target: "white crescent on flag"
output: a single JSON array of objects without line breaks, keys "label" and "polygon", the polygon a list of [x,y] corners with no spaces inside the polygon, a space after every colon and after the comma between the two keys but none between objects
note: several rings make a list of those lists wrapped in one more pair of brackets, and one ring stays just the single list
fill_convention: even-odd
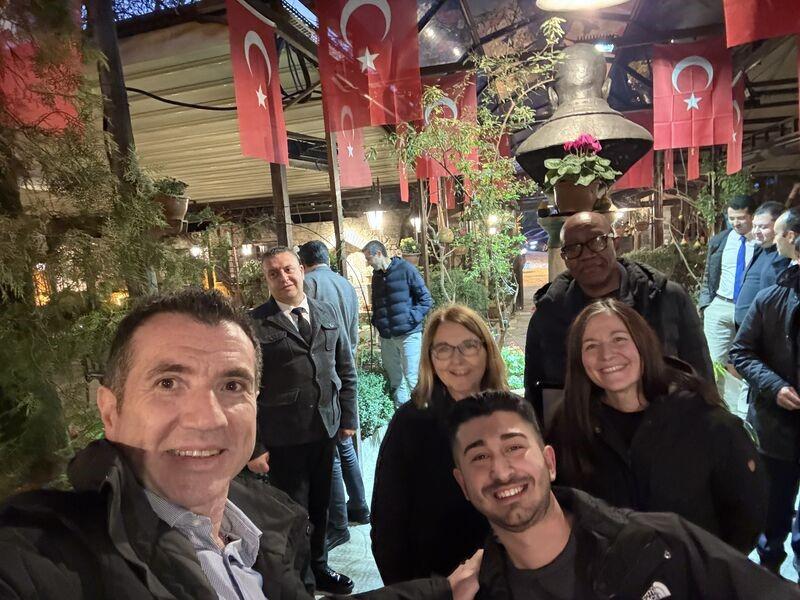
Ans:
[{"label": "white crescent on flag", "polygon": [[250,61],[249,51],[252,46],[256,46],[263,56],[267,67],[267,85],[270,84],[272,72],[271,71],[271,63],[263,41],[259,34],[252,30],[249,30],[245,36],[244,41],[244,54],[249,71],[252,76],[252,69]]},{"label": "white crescent on flag", "polygon": [[426,106],[424,113],[424,122],[428,125],[430,118],[430,113],[438,106],[448,107],[452,111],[454,120],[458,118],[458,109],[454,100],[448,97],[444,97],[439,99],[430,105]]},{"label": "white crescent on flag", "polygon": [[712,64],[706,59],[700,56],[694,55],[685,58],[678,62],[673,69],[671,78],[673,87],[677,93],[681,93],[678,84],[678,78],[683,70],[691,66],[697,66],[703,68],[707,75],[707,83],[704,89],[708,89],[713,82],[714,72]]},{"label": "white crescent on flag", "polygon": [[741,112],[738,101],[734,99],[733,102],[733,107],[736,118],[732,135],[732,141],[737,143],[737,129],[741,121]]},{"label": "white crescent on flag", "polygon": [[348,0],[342,10],[340,21],[340,30],[343,38],[348,44],[352,45],[347,34],[347,25],[352,14],[361,6],[370,5],[374,6],[382,12],[385,22],[385,29],[381,41],[385,39],[390,29],[392,15],[391,8],[387,0]]}]

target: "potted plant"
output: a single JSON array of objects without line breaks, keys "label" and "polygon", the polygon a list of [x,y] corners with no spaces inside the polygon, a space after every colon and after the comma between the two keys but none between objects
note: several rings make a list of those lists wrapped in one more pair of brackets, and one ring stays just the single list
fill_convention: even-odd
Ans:
[{"label": "potted plant", "polygon": [[[582,134],[575,140],[564,144],[564,149],[567,154],[562,158],[545,159],[544,164],[548,171],[545,177],[544,187],[546,192],[552,193],[558,213],[562,215],[591,210],[605,189],[622,173],[612,168],[610,159],[597,156],[602,149],[600,142],[590,134]],[[604,189],[600,190],[602,184]]]},{"label": "potted plant", "polygon": [[400,240],[399,245],[403,258],[412,264],[417,265],[419,264],[420,249],[419,245],[415,239],[411,237],[407,237]]},{"label": "potted plant", "polygon": [[171,177],[165,177],[156,180],[153,182],[155,193],[153,200],[162,205],[164,212],[165,219],[171,224],[182,221],[187,212],[189,199],[185,195],[187,183]]}]

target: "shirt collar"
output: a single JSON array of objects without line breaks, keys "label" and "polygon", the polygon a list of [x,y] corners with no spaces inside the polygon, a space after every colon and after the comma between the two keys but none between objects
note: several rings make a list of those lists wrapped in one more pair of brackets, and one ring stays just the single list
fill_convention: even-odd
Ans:
[{"label": "shirt collar", "polygon": [[[153,510],[161,520],[184,535],[192,544],[196,551],[205,550],[213,550],[219,552],[217,544],[212,538],[212,525],[209,517],[196,514],[165,499],[152,491],[145,489],[145,494]],[[258,553],[260,538],[262,533],[248,517],[230,500],[227,499],[219,532],[232,543],[240,542],[240,553],[242,561],[247,567],[251,567],[255,562]]]},{"label": "shirt collar", "polygon": [[308,302],[308,298],[305,293],[302,300],[300,303],[294,305],[281,302],[276,299],[276,302],[281,311],[288,314],[295,308],[300,307],[305,308],[306,314],[310,315],[309,305]]}]

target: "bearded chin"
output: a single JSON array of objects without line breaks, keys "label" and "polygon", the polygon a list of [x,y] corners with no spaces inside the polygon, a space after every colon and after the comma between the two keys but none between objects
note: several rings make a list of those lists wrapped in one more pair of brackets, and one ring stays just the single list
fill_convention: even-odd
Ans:
[{"label": "bearded chin", "polygon": [[520,533],[539,523],[548,513],[551,503],[551,494],[549,489],[542,499],[536,506],[529,508],[520,507],[513,510],[508,513],[507,518],[500,518],[490,519],[491,523],[497,527],[506,531],[514,533]]}]

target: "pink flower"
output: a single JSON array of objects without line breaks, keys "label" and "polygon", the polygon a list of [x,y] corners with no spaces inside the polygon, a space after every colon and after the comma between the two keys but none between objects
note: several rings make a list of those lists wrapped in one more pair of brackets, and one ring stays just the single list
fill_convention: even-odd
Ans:
[{"label": "pink flower", "polygon": [[599,141],[594,137],[588,134],[581,134],[577,139],[570,142],[565,143],[564,146],[565,151],[572,152],[572,151],[592,153],[597,153],[601,151],[602,147]]}]

